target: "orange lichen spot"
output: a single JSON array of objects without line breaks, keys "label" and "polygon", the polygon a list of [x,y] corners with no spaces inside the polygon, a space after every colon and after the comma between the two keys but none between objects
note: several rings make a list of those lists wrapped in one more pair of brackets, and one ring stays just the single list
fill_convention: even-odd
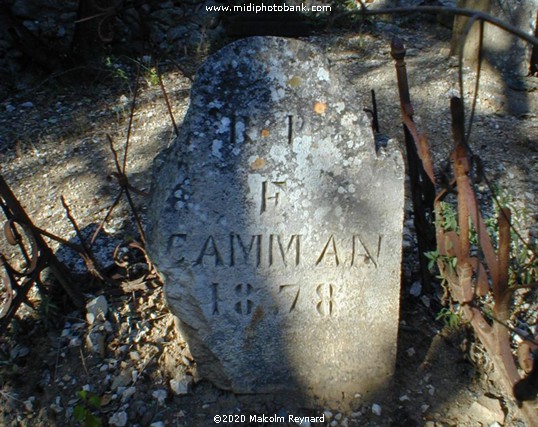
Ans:
[{"label": "orange lichen spot", "polygon": [[327,104],[322,102],[319,102],[319,101],[314,104],[314,109],[315,113],[319,114],[323,114],[325,113],[327,108]]},{"label": "orange lichen spot", "polygon": [[263,168],[266,164],[267,163],[265,159],[261,158],[258,158],[250,165],[253,170],[258,170]]},{"label": "orange lichen spot", "polygon": [[266,137],[268,137],[270,133],[269,129],[264,128],[264,129],[261,130],[261,136],[265,138]]}]

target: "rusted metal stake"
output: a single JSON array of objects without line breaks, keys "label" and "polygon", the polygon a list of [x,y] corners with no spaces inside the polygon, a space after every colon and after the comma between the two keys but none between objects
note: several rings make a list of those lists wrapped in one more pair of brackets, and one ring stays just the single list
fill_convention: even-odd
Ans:
[{"label": "rusted metal stake", "polygon": [[428,266],[428,260],[425,253],[436,249],[435,232],[433,226],[433,204],[435,197],[435,189],[433,179],[433,171],[430,171],[431,165],[425,169],[425,163],[421,156],[424,152],[422,145],[426,144],[417,133],[412,119],[413,109],[410,98],[406,67],[404,59],[406,51],[401,39],[394,38],[391,45],[391,54],[395,62],[405,139],[409,176],[410,178],[415,227],[417,234],[421,280],[425,291],[431,291],[431,276]]}]

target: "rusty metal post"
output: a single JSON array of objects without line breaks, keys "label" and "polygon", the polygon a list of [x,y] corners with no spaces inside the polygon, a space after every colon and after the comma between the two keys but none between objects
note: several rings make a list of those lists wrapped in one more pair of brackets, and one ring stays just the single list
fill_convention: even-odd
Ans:
[{"label": "rusty metal post", "polygon": [[410,98],[406,67],[404,59],[406,51],[402,41],[395,37],[391,44],[391,54],[395,62],[404,131],[407,156],[408,172],[410,179],[414,218],[414,223],[417,235],[421,280],[424,290],[428,292],[431,288],[431,276],[428,266],[428,260],[425,253],[436,249],[435,232],[433,226],[435,190],[434,184],[426,169],[420,154],[422,143],[412,120],[413,110]]},{"label": "rusty metal post", "polygon": [[394,37],[391,43],[391,55],[395,61],[395,63],[400,101],[402,112],[411,119],[413,118],[413,109],[410,98],[408,81],[405,60],[404,61],[406,50],[400,38]]}]

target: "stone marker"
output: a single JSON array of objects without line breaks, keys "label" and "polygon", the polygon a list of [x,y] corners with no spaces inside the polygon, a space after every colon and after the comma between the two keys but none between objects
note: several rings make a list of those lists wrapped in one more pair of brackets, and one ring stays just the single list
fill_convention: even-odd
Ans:
[{"label": "stone marker", "polygon": [[208,59],[201,68],[192,89],[190,108],[176,142],[156,159],[147,233],[149,255],[164,278],[166,298],[202,374],[219,387],[239,393],[270,393],[290,391],[309,404],[346,405],[356,396],[386,385],[394,369],[398,325],[404,170],[399,151],[376,156],[370,122],[362,110],[366,105],[330,71],[327,60],[315,46],[296,40],[256,37],[232,43]]}]

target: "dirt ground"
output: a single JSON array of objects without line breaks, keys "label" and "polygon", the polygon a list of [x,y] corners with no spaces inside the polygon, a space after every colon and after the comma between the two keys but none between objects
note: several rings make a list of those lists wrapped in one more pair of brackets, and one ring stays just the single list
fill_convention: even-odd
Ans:
[{"label": "dirt ground", "polygon": [[[329,408],[308,409],[292,407],[281,397],[235,395],[218,389],[197,376],[196,363],[176,331],[157,279],[143,280],[145,263],[141,254],[125,246],[137,233],[132,211],[123,196],[104,227],[108,244],[100,243],[102,271],[121,280],[122,285],[96,283],[80,270],[82,264],[53,241],[49,244],[76,274],[76,284],[90,301],[100,295],[107,312],[104,317],[88,318],[85,310],[66,309],[58,302],[47,300],[32,291],[31,298],[40,309],[22,308],[0,341],[0,426],[74,425],[211,426],[215,415],[246,415],[245,425],[284,425],[249,421],[250,415],[324,415],[324,426],[524,426],[516,406],[494,385],[490,360],[464,325],[450,327],[439,317],[442,288],[430,293],[417,290],[418,270],[410,205],[406,210],[401,297],[401,313],[395,381],[386,389],[363,400],[348,414]],[[122,163],[134,94],[137,61],[142,63],[125,171],[133,187],[149,191],[152,159],[175,138],[165,100],[152,66],[137,58],[110,56],[97,67],[78,69],[47,77],[29,70],[10,85],[11,95],[0,103],[0,171],[37,225],[73,242],[76,236],[59,199],[62,194],[81,228],[90,232],[103,219],[119,193],[119,185],[111,175],[116,169],[107,136],[111,136]],[[458,93],[457,61],[449,56],[450,31],[436,23],[419,23],[413,20],[397,24],[379,21],[360,32],[348,31],[313,36],[308,40],[324,48],[331,62],[358,92],[365,107],[370,107],[370,89],[376,89],[381,131],[403,150],[396,79],[390,52],[390,39],[397,34],[408,48],[406,61],[418,129],[428,134],[436,165],[443,167],[451,148],[449,98]],[[538,121],[532,76],[523,80],[529,84],[515,91],[493,72],[482,77],[471,145],[482,161],[491,180],[512,194],[514,205],[525,211],[528,236],[535,236],[538,144]],[[192,73],[204,58],[200,56],[161,62],[160,69],[176,122],[179,126],[188,106]],[[112,248],[122,241],[128,269],[113,263]],[[473,91],[473,73],[466,69],[464,82],[467,101]],[[143,222],[146,197],[134,195],[134,202]],[[529,306],[527,324],[536,329],[536,304]]]}]

